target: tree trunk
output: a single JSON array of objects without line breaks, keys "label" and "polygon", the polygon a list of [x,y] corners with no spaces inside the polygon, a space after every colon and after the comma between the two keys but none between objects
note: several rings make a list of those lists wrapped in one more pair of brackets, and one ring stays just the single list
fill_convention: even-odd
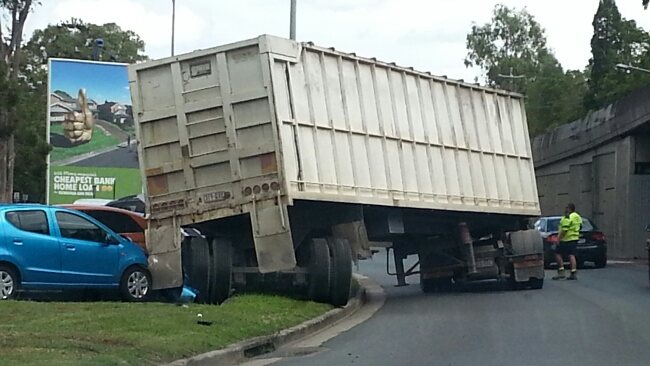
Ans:
[{"label": "tree trunk", "polygon": [[12,202],[13,196],[14,163],[15,159],[14,142],[14,134],[12,133],[9,135],[0,137],[0,202],[4,202],[7,203]]},{"label": "tree trunk", "polygon": [[[2,81],[11,88],[16,88],[8,81],[17,81],[19,73],[20,59],[19,53],[22,42],[22,35],[25,23],[31,7],[33,0],[0,0],[0,9],[10,12],[10,19],[9,38],[2,33],[3,28],[2,19],[0,17],[0,64]],[[0,202],[13,202],[13,187],[15,152],[14,136],[17,123],[16,107],[8,97],[9,93],[5,91],[4,95],[0,95],[4,100],[0,100]]]}]

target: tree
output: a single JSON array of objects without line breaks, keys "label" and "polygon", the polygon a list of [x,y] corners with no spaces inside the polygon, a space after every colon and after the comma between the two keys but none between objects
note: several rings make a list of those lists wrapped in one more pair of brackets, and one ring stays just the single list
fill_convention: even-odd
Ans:
[{"label": "tree", "polygon": [[99,38],[104,40],[103,52],[97,56],[99,60],[132,63],[148,58],[144,55],[144,43],[138,35],[131,31],[122,29],[114,23],[99,25],[85,23],[80,20],[73,19],[68,22],[56,25],[51,25],[41,30],[36,30],[22,50],[21,57],[23,61],[20,72],[26,82],[24,86],[18,89],[21,93],[16,102],[16,112],[21,122],[15,130],[15,142],[16,158],[14,182],[16,189],[29,194],[31,201],[43,201],[45,197],[47,158],[50,148],[46,141],[47,102],[47,61],[49,57],[73,58],[89,60],[93,59],[94,41]]},{"label": "tree", "polygon": [[535,134],[543,132],[552,127],[578,117],[582,114],[582,97],[585,87],[577,84],[585,80],[579,71],[572,71],[565,73],[555,56],[548,48],[544,30],[531,14],[524,10],[518,11],[500,4],[495,6],[491,21],[481,26],[474,24],[466,40],[468,52],[465,62],[466,67],[478,67],[483,69],[485,80],[489,85],[527,95],[527,116],[530,133]]},{"label": "tree", "polygon": [[96,59],[115,62],[133,63],[147,59],[144,53],[145,42],[135,33],[129,30],[122,30],[116,23],[109,23],[100,25],[85,23],[81,20],[72,18],[69,22],[65,22],[57,25],[50,25],[44,29],[35,31],[26,46],[26,50],[30,57],[30,62],[34,64],[45,64],[48,57],[58,57],[90,60],[95,58],[94,52],[98,49],[94,42],[99,39],[103,40],[103,47],[98,47],[102,52],[98,53]]},{"label": "tree", "polygon": [[645,10],[646,8],[647,10],[647,8],[649,4],[650,0],[643,0],[642,2]]},{"label": "tree", "polygon": [[11,202],[13,195],[13,188],[15,153],[15,132],[17,124],[17,105],[19,98],[19,74],[21,58],[20,53],[24,26],[33,4],[31,0],[0,0],[0,11],[9,13],[10,24],[6,28],[9,32],[6,36],[3,32],[5,29],[0,16],[0,202]]},{"label": "tree", "polygon": [[30,202],[44,202],[47,166],[47,156],[51,148],[46,140],[47,83],[40,83],[24,87],[17,105],[17,112],[19,123],[16,129],[15,136],[16,151],[14,185],[17,191],[28,194]]},{"label": "tree", "polygon": [[635,73],[633,74],[622,72],[616,68],[617,63],[641,67],[647,67],[649,63],[648,57],[650,53],[650,34],[639,28],[633,20],[627,20],[622,17],[614,0],[601,0],[597,11],[594,16],[593,23],[594,33],[591,41],[592,57],[589,62],[591,73],[589,81],[589,88],[585,101],[585,107],[592,109],[600,108],[616,100],[650,81],[649,75]]}]

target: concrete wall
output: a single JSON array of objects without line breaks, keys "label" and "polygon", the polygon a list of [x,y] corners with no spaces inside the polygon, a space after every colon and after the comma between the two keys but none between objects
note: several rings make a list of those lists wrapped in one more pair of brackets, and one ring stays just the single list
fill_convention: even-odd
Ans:
[{"label": "concrete wall", "polygon": [[650,176],[633,175],[636,149],[635,136],[627,136],[576,155],[536,169],[536,172],[542,215],[559,215],[569,201],[575,203],[578,211],[583,215],[590,218],[607,236],[611,256],[627,258],[644,256],[644,241],[638,238],[645,238],[644,225],[638,223],[650,219],[650,206],[647,202],[650,197]]}]

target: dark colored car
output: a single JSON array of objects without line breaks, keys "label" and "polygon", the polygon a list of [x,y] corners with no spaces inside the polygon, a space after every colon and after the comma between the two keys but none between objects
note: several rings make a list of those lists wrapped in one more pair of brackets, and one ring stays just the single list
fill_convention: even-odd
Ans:
[{"label": "dark colored car", "polygon": [[[593,262],[596,268],[601,268],[606,266],[607,262],[607,246],[604,233],[598,230],[594,224],[586,217],[582,217],[582,225],[579,239],[576,250],[576,261],[580,267],[586,262]],[[555,262],[554,254],[550,247],[559,243],[559,239],[558,235],[561,216],[551,216],[541,218],[535,222],[534,226],[542,235],[544,242],[544,258],[545,268],[549,268],[551,264]],[[568,258],[563,259],[568,261]]]},{"label": "dark colored car", "polygon": [[132,195],[134,196],[129,196],[107,203],[106,206],[118,208],[138,213],[143,214],[145,213],[145,205],[144,198],[140,195]]}]

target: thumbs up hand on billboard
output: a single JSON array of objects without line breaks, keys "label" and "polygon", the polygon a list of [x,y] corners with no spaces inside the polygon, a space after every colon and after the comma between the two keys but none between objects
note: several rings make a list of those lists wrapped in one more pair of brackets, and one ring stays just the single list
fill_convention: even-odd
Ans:
[{"label": "thumbs up hand on billboard", "polygon": [[92,133],[94,125],[94,120],[88,104],[85,89],[80,89],[78,95],[78,100],[77,102],[81,112],[74,111],[66,114],[63,123],[65,137],[73,143],[76,144],[84,143],[90,141],[92,137]]}]

